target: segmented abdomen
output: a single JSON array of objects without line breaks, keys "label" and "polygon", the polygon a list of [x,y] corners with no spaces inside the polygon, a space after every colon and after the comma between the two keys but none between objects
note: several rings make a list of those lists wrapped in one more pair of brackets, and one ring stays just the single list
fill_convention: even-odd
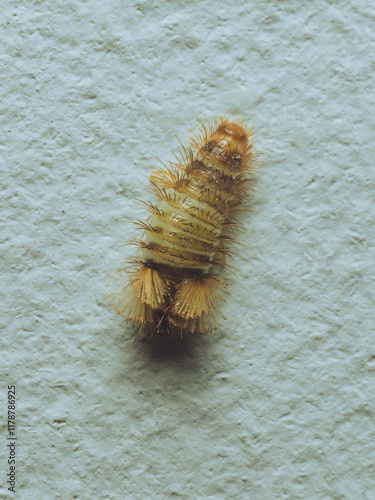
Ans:
[{"label": "segmented abdomen", "polygon": [[198,134],[191,138],[190,148],[184,148],[179,157],[167,167],[154,171],[151,176],[152,189],[158,200],[157,204],[146,203],[151,214],[146,222],[136,222],[145,232],[143,240],[132,240],[140,249],[139,256],[130,263],[137,268],[130,271],[131,279],[121,290],[110,296],[119,313],[153,336],[163,333],[173,338],[195,333],[205,333],[217,327],[218,305],[226,291],[227,282],[214,268],[225,267],[225,255],[231,252],[228,244],[239,224],[232,215],[246,199],[252,179],[248,176],[255,163],[251,133],[239,122],[221,118],[209,127],[203,126]]}]

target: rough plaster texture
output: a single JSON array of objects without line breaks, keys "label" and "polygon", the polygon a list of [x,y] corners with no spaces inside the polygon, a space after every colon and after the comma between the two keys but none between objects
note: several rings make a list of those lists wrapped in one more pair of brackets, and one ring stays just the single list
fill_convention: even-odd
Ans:
[{"label": "rough plaster texture", "polygon": [[[338,1],[174,1],[23,1],[2,3],[1,28],[1,263],[2,269],[1,336],[1,498],[38,499],[244,499],[373,500],[375,496],[374,404],[375,399],[374,286],[374,39],[375,10],[366,0]],[[253,210],[262,213],[247,220],[248,233],[238,238],[255,251],[238,246],[237,277],[224,311],[227,319],[215,336],[198,338],[179,346],[144,346],[106,303],[107,278],[134,250],[119,243],[136,234],[133,226],[115,221],[146,216],[132,198],[150,199],[145,189],[153,156],[171,160],[171,153],[200,120],[225,113],[252,119],[265,166],[259,176],[261,190],[253,200]],[[17,494],[12,496],[6,488],[6,386],[12,382],[17,386]]]}]

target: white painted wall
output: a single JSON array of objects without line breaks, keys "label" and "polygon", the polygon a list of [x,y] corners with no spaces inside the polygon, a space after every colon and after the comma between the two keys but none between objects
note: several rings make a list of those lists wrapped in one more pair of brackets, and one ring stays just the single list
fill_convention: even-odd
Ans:
[{"label": "white painted wall", "polygon": [[[6,385],[17,384],[17,494],[7,494],[7,463],[2,459],[1,498],[36,499],[132,499],[371,500],[375,498],[374,443],[375,357],[374,334],[374,91],[375,9],[366,1],[195,1],[4,1],[2,5],[0,73],[2,217],[1,381],[2,457],[6,449]],[[263,213],[246,221],[249,233],[238,238],[255,251],[237,246],[243,258],[234,260],[238,276],[224,309],[227,320],[215,337],[195,338],[183,347],[145,347],[107,304],[107,276],[134,252],[118,243],[137,234],[131,225],[117,222],[147,215],[132,198],[150,199],[145,187],[154,157],[172,160],[172,152],[200,120],[227,113],[252,120],[265,165],[258,177],[262,192],[253,199],[253,210]]]}]

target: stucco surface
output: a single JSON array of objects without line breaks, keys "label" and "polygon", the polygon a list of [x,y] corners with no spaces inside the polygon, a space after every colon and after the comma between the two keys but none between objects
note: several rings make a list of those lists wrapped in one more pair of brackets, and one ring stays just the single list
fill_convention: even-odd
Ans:
[{"label": "stucco surface", "polygon": [[[375,10],[368,1],[216,1],[23,1],[2,3],[0,39],[1,205],[1,385],[2,473],[0,497],[26,499],[132,499],[373,500],[375,496],[374,406],[375,402],[374,287],[374,145],[375,119],[374,36]],[[142,343],[107,303],[108,278],[135,250],[120,243],[137,234],[130,222],[147,214],[133,199],[151,200],[146,188],[154,157],[168,160],[200,120],[226,113],[239,116],[254,126],[263,166],[258,175],[260,190],[252,200],[252,209],[260,213],[244,219],[248,232],[237,239],[254,250],[236,244],[234,284],[223,311],[227,319],[214,336],[193,339],[181,345],[154,346]],[[6,387],[17,385],[17,494],[6,491]]]}]

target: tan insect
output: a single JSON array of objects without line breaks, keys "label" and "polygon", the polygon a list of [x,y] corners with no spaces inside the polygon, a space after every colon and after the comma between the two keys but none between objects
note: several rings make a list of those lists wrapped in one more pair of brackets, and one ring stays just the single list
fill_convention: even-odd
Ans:
[{"label": "tan insect", "polygon": [[257,155],[254,150],[252,132],[239,121],[220,117],[210,126],[202,125],[200,131],[190,139],[190,147],[183,148],[179,156],[166,167],[158,169],[151,174],[152,190],[158,200],[156,204],[143,202],[151,213],[146,222],[136,221],[137,225],[144,230],[144,238],[130,241],[139,248],[137,257],[129,261],[129,267],[121,269],[116,276],[121,285],[118,290],[110,295],[111,304],[128,320],[138,327],[140,333],[145,333],[153,337],[166,336],[172,339],[198,333],[205,334],[217,328],[220,302],[224,301],[228,280],[220,274],[220,268],[226,268],[226,256],[232,253],[228,245],[241,225],[234,216],[247,200],[254,181],[252,174],[256,164]]}]

